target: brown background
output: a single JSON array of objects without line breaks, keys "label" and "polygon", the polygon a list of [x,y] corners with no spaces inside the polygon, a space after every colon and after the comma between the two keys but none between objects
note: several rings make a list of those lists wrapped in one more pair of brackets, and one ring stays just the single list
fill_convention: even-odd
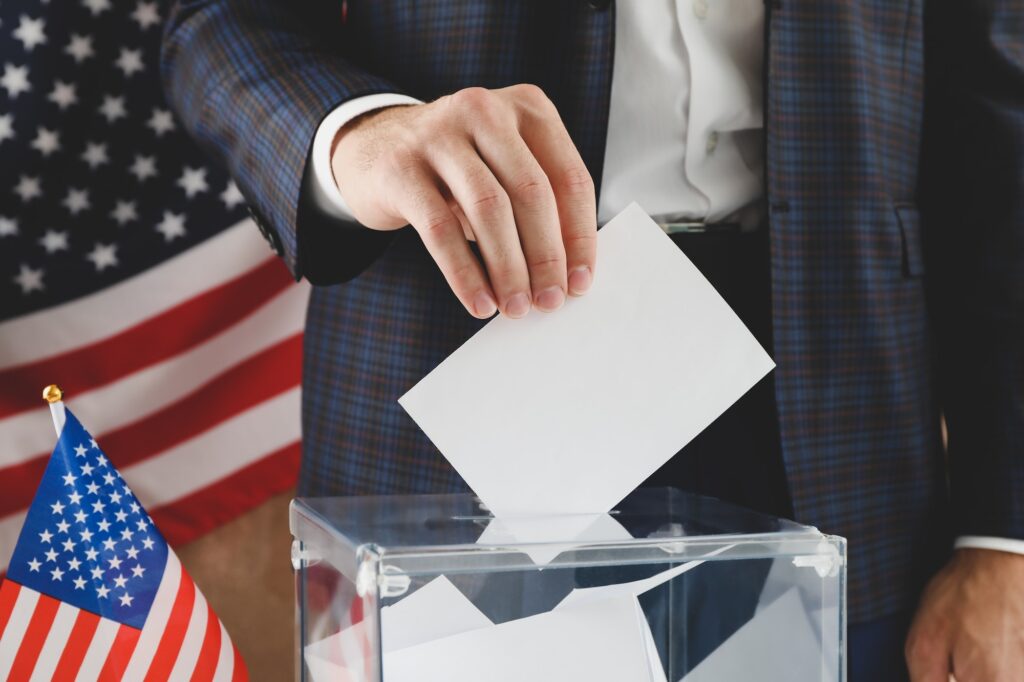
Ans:
[{"label": "brown background", "polygon": [[252,682],[286,682],[294,679],[294,634],[293,581],[290,560],[291,537],[288,528],[288,505],[295,491],[288,491],[272,498],[261,506],[188,545],[175,548],[183,564],[221,619],[246,662]]}]

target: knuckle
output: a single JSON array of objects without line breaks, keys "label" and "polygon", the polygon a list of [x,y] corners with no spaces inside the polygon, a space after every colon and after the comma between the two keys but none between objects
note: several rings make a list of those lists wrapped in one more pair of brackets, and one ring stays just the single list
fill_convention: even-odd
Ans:
[{"label": "knuckle", "polygon": [[493,111],[495,104],[495,95],[488,89],[481,87],[470,87],[458,91],[451,96],[451,102],[457,109],[474,114],[487,113]]},{"label": "knuckle", "polygon": [[455,218],[451,214],[438,211],[426,213],[423,219],[419,230],[426,238],[437,238],[455,227]]},{"label": "knuckle", "polygon": [[516,99],[528,104],[536,106],[546,106],[551,104],[550,100],[540,87],[531,83],[524,83],[514,86],[513,93]]},{"label": "knuckle", "polygon": [[527,266],[531,272],[555,268],[560,269],[564,267],[565,258],[557,252],[552,251],[543,253],[532,255],[527,259]]},{"label": "knuckle", "polygon": [[474,190],[470,201],[473,213],[478,216],[489,218],[494,218],[502,214],[507,210],[509,202],[508,198],[500,188],[489,184]]},{"label": "knuckle", "polygon": [[533,204],[545,201],[551,196],[552,192],[549,182],[546,177],[540,174],[529,174],[513,184],[512,191],[513,195],[520,201]]},{"label": "knuckle", "polygon": [[450,278],[453,284],[459,287],[472,288],[477,277],[477,267],[472,261],[462,261],[453,265],[450,270]]},{"label": "knuckle", "polygon": [[573,164],[560,173],[557,181],[559,190],[570,195],[588,195],[594,193],[594,185],[592,177],[586,167],[582,164]]}]

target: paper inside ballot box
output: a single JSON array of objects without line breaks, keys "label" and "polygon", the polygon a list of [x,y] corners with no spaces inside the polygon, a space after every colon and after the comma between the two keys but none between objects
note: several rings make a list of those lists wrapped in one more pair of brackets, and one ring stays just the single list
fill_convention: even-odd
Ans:
[{"label": "paper inside ballot box", "polygon": [[[528,679],[540,682],[585,679],[595,682],[630,680],[661,682],[666,680],[650,629],[636,597],[703,563],[695,559],[640,581],[574,590],[551,612],[494,625],[446,577],[440,576],[396,604],[381,610],[382,647],[386,682],[454,682],[486,679],[498,682]],[[307,647],[303,655],[312,678],[317,682],[348,680],[362,682],[368,667],[369,639],[362,622]]]}]

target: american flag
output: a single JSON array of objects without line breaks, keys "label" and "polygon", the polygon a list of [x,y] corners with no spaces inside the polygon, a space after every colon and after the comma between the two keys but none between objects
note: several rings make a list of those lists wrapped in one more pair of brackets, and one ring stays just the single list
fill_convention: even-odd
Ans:
[{"label": "american flag", "polygon": [[13,554],[7,580],[0,587],[0,679],[9,680],[247,680],[246,668],[226,632],[128,485],[72,413],[64,411],[66,421],[29,511]]},{"label": "american flag", "polygon": [[2,575],[50,450],[46,415],[37,406],[39,386],[59,381],[173,544],[190,540],[293,485],[298,465],[301,341],[307,286],[295,284],[246,216],[241,195],[225,175],[207,166],[203,155],[180,130],[162,96],[158,67],[160,31],[166,3],[141,0],[1,0],[0,5],[0,571]]}]

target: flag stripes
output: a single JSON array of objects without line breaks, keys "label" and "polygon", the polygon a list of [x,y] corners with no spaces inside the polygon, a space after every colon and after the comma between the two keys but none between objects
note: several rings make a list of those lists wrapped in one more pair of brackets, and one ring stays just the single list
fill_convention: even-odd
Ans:
[{"label": "flag stripes", "polygon": [[[32,494],[45,468],[52,445],[52,429],[45,413],[36,405],[39,387],[66,377],[53,375],[54,368],[64,368],[73,385],[76,411],[93,426],[106,451],[173,543],[187,542],[294,484],[298,463],[302,333],[308,285],[294,283],[248,221],[243,221],[184,253],[134,277],[85,298],[0,324],[0,376],[5,389],[0,404],[0,577],[5,569]],[[39,337],[40,343],[7,342]]]},{"label": "flag stripes", "polygon": [[183,570],[172,552],[150,617],[142,631],[76,608],[7,580],[0,589],[0,679],[18,682],[121,680],[155,681],[189,679],[198,682],[247,680],[244,665],[214,612]]},{"label": "flag stripes", "polygon": [[72,395],[84,393],[94,387],[99,376],[105,383],[119,379],[197,345],[227,329],[258,309],[267,301],[294,283],[286,271],[274,260],[270,260],[227,283],[180,303],[156,317],[143,321],[115,336],[90,345],[80,346],[62,354],[0,371],[0,383],[7,390],[0,394],[0,419],[19,412],[38,408],[38,382],[41,375],[60,376],[62,388]]}]

